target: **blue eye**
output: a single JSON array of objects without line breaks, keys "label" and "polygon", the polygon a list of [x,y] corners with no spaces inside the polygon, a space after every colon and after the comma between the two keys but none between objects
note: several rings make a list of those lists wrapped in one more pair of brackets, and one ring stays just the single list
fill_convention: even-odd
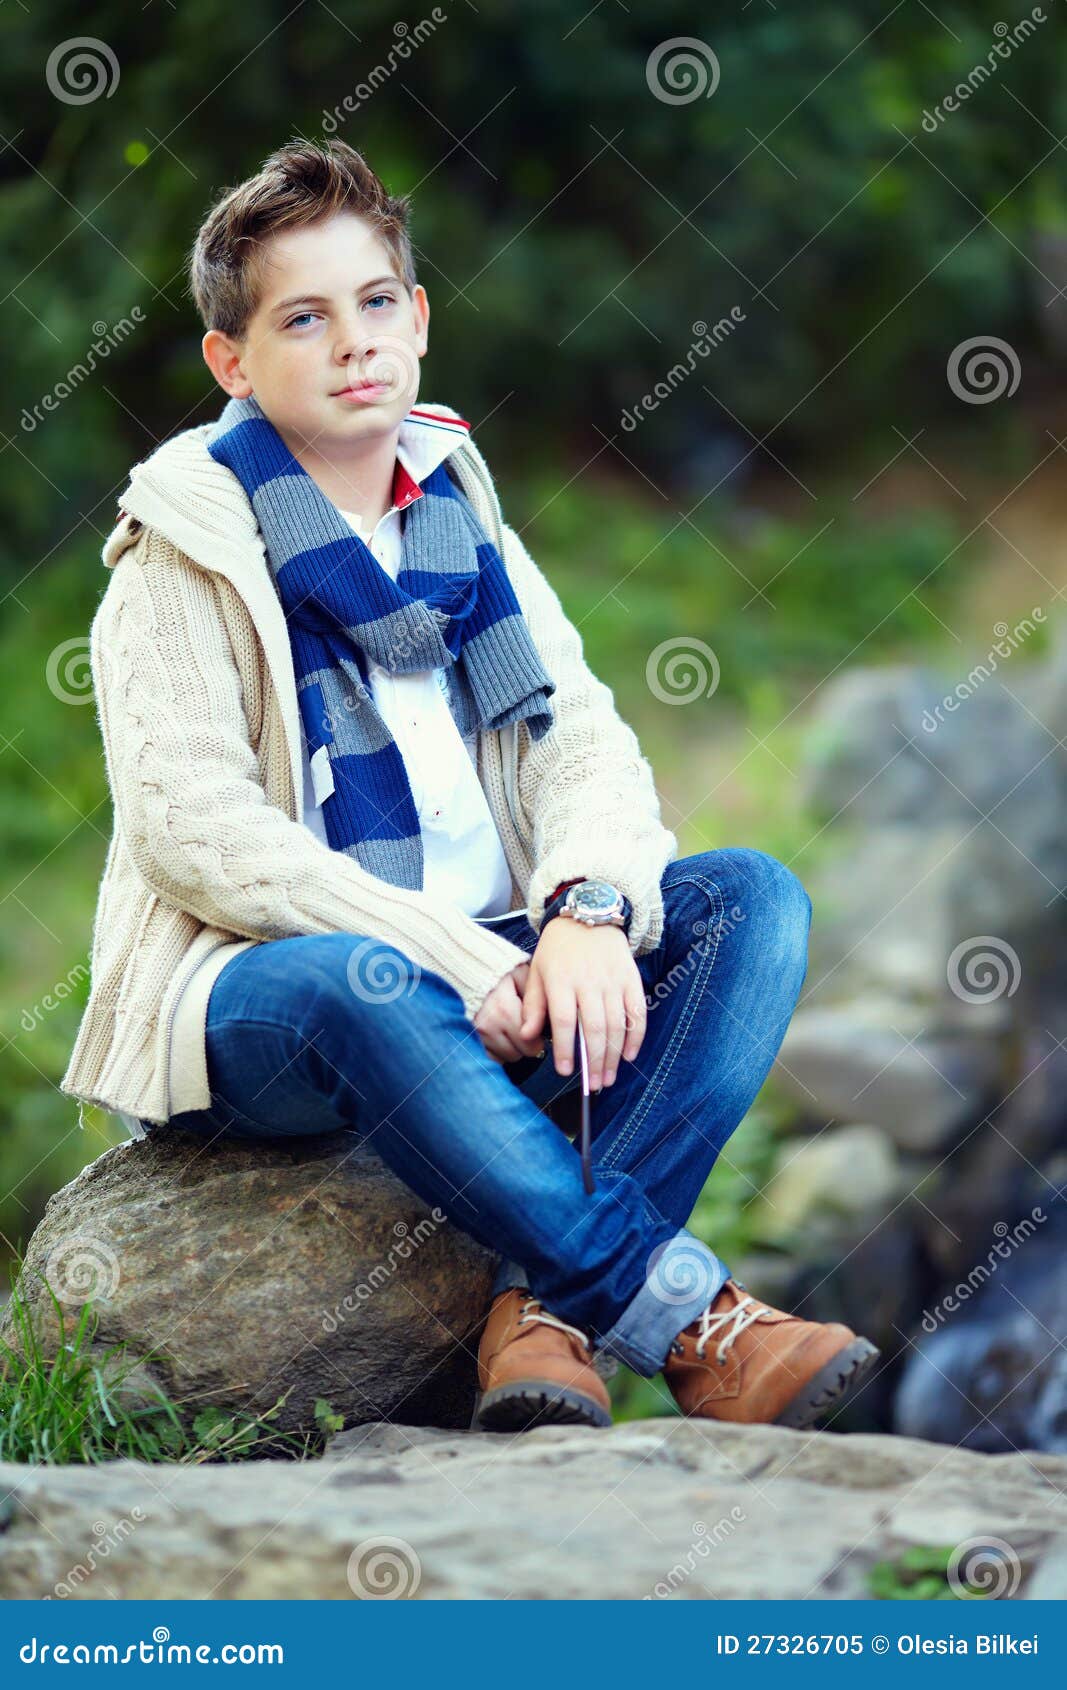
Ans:
[{"label": "blue eye", "polygon": [[[316,312],[306,311],[295,315],[283,326],[287,330],[318,315]],[[394,304],[396,299],[391,295],[382,293],[369,297],[365,303],[371,305],[378,301],[383,302],[383,307]]]}]

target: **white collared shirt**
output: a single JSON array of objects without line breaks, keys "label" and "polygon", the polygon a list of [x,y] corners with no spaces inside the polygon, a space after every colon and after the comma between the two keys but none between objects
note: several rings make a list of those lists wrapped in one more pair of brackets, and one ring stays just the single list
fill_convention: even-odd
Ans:
[{"label": "white collared shirt", "polygon": [[[511,873],[477,773],[477,735],[461,736],[446,698],[447,673],[444,668],[396,674],[368,659],[368,678],[375,705],[402,755],[420,823],[424,860],[423,889],[438,901],[459,907],[470,916],[495,916],[509,912]],[[402,510],[421,494],[419,485],[445,458],[467,432],[467,426],[416,405],[402,421],[398,441],[393,505],[368,535],[360,514],[338,508],[394,581],[402,562]],[[327,844],[325,826],[316,795],[305,733],[301,722],[305,825]]]}]

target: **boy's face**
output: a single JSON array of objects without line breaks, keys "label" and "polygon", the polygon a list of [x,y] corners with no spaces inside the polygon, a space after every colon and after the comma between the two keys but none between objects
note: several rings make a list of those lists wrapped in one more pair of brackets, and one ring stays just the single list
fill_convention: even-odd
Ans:
[{"label": "boy's face", "polygon": [[417,398],[420,361],[427,349],[428,299],[421,285],[411,295],[397,277],[389,250],[366,221],[345,210],[320,223],[273,235],[264,249],[261,297],[242,340],[232,340],[214,329],[203,336],[203,356],[221,386],[234,398],[253,396],[290,447],[309,446],[322,456],[341,455],[358,442],[393,433]]}]

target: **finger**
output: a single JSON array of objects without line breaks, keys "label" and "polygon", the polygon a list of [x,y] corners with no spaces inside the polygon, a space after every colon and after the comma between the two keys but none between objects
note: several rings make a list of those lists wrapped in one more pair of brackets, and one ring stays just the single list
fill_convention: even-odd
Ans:
[{"label": "finger", "polygon": [[501,1004],[501,1020],[500,1025],[503,1032],[512,1042],[521,1055],[527,1057],[536,1055],[541,1045],[540,1037],[527,1038],[522,1031],[524,1009],[522,995],[517,989]]},{"label": "finger", "polygon": [[626,1018],[626,1037],[622,1054],[624,1059],[631,1061],[635,1060],[643,1042],[647,1028],[647,1003],[639,976],[637,982],[629,984],[624,991],[624,1003]]},{"label": "finger", "polygon": [[562,1076],[573,1071],[577,1018],[577,1007],[574,989],[569,986],[557,986],[551,990],[548,1001],[556,1071]]},{"label": "finger", "polygon": [[483,1044],[491,1057],[501,1064],[519,1060],[526,1054],[517,1047],[504,1030],[498,1028],[489,1033],[484,1031],[481,1036]]},{"label": "finger", "polygon": [[615,1080],[627,1031],[625,1005],[622,989],[615,988],[605,993],[606,1028],[603,1085],[610,1086]]},{"label": "finger", "polygon": [[524,1036],[540,1043],[543,1032],[547,1001],[540,969],[531,969],[527,978],[523,995],[521,1030]]},{"label": "finger", "polygon": [[508,977],[500,986],[494,1007],[493,1028],[497,1048],[504,1052],[503,1061],[518,1060],[529,1054],[523,1047],[524,1042],[517,1035],[522,1012],[522,997],[514,977]]}]

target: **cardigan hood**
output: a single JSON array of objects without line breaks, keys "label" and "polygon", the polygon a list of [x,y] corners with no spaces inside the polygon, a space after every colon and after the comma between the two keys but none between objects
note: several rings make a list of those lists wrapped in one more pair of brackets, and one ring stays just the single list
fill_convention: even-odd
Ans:
[{"label": "cardigan hood", "polygon": [[[237,476],[209,453],[207,440],[216,425],[214,421],[184,430],[161,444],[147,457],[134,465],[121,498],[118,519],[103,547],[102,560],[110,568],[136,540],[142,524],[154,527],[206,568],[219,568],[228,575],[266,559],[264,544],[254,510]],[[462,434],[447,457],[464,459],[460,472],[475,475],[489,491],[498,528],[503,519],[492,478],[484,459],[467,434]],[[419,410],[431,410],[441,416],[463,421],[459,412],[446,405],[422,403]]]}]

